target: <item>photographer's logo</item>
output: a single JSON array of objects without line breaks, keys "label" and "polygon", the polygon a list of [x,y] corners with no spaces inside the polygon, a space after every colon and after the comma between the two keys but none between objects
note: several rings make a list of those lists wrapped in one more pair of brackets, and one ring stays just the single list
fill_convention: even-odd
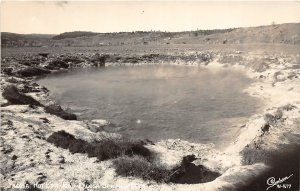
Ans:
[{"label": "photographer's logo", "polygon": [[288,180],[289,178],[293,176],[293,174],[289,175],[291,176],[287,176],[281,179],[280,177],[277,181],[276,181],[275,177],[270,177],[267,181],[268,186],[270,186],[265,190],[267,190],[275,186],[280,189],[280,188],[287,189],[291,189],[291,184],[284,184],[284,181]]}]

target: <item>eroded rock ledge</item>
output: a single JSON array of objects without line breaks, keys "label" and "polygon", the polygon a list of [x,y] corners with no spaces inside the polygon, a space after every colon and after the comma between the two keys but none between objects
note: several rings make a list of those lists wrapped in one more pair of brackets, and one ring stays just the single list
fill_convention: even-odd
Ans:
[{"label": "eroded rock ledge", "polygon": [[[98,54],[52,55],[2,59],[1,78],[1,155],[1,175],[2,189],[11,189],[28,185],[32,187],[37,184],[42,185],[41,190],[72,190],[79,186],[79,188],[96,186],[111,190],[173,190],[218,190],[227,189],[232,190],[245,187],[255,175],[260,175],[268,171],[268,162],[276,152],[280,153],[280,147],[285,148],[292,144],[299,144],[300,109],[300,63],[299,55],[257,55],[249,53],[234,52],[223,56],[213,52],[204,52],[178,55],[162,55],[158,54],[140,55],[102,55]],[[153,144],[144,140],[138,143],[125,142],[120,145],[129,145],[129,150],[120,149],[118,155],[124,157],[116,159],[114,153],[119,147],[114,143],[107,143],[101,145],[115,146],[112,153],[108,153],[105,161],[95,153],[95,146],[106,140],[123,140],[122,135],[106,132],[104,127],[109,126],[109,122],[103,120],[77,121],[75,116],[67,112],[47,97],[49,93],[46,87],[41,87],[32,80],[36,77],[60,70],[89,67],[103,67],[104,65],[141,64],[151,64],[164,63],[190,65],[199,65],[204,67],[217,68],[228,67],[244,71],[251,77],[257,80],[254,84],[245,91],[251,95],[259,97],[265,101],[264,112],[251,117],[248,123],[241,126],[241,134],[225,151],[217,151],[212,144],[196,144],[181,140],[166,140]],[[177,181],[163,181],[159,183],[147,175],[134,172],[125,168],[116,170],[116,165],[129,165],[135,163],[160,175],[166,173],[168,178],[171,169],[178,169]],[[185,183],[184,178],[191,180],[189,176],[195,169],[198,177],[200,172],[208,173],[212,177],[203,182],[198,179],[193,182],[199,184],[171,184],[167,182]],[[66,146],[60,139],[52,138],[60,133],[72,138],[72,147]],[[151,159],[149,164],[137,157],[130,158],[135,152],[142,153],[142,157]],[[183,163],[187,156],[194,156],[193,160]],[[153,156],[157,166],[153,165]],[[136,173],[141,178],[135,178]],[[51,185],[55,188],[46,187]],[[164,178],[159,176],[158,180]]]}]

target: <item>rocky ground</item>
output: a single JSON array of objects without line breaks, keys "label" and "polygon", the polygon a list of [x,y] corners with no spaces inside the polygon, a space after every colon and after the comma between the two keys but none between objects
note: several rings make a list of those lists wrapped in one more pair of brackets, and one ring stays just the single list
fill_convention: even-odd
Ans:
[{"label": "rocky ground", "polygon": [[[256,54],[249,52],[233,52],[226,54],[220,54],[216,52],[192,52],[194,53],[172,55],[168,54],[126,55],[118,55],[114,54],[102,55],[89,53],[41,55],[3,58],[1,72],[1,166],[1,189],[8,190],[34,189],[39,190],[200,190],[236,190],[248,184],[254,178],[271,169],[268,160],[270,152],[280,152],[280,148],[295,144],[300,144],[299,136],[300,130],[300,56],[296,54]],[[68,70],[74,68],[113,66],[125,64],[158,64],[182,64],[186,65],[207,67],[213,70],[227,68],[243,71],[256,81],[244,91],[263,100],[265,104],[262,108],[262,112],[252,116],[246,124],[241,124],[241,133],[232,143],[229,147],[221,151],[214,148],[214,144],[196,144],[181,140],[164,140],[153,144],[148,140],[142,145],[155,155],[158,163],[168,169],[172,169],[180,164],[185,156],[195,156],[194,166],[202,166],[221,175],[209,182],[192,184],[160,183],[130,176],[118,176],[113,164],[116,159],[101,160],[97,155],[76,151],[58,146],[48,139],[55,132],[63,131],[84,143],[94,145],[106,139],[122,139],[122,135],[111,133],[104,131],[112,124],[102,119],[97,119],[89,121],[78,121],[75,116],[49,99],[49,92],[46,87],[42,87],[35,83],[34,79],[53,72]]]}]

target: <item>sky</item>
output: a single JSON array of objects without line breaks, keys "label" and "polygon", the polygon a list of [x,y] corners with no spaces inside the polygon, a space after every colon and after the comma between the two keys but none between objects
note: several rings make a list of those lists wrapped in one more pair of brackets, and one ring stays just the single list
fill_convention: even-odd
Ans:
[{"label": "sky", "polygon": [[233,1],[229,2],[223,1],[192,1],[188,2],[180,1],[118,1],[20,1],[1,1],[1,31],[28,34],[32,33],[55,34],[71,31],[115,32],[136,31],[146,31],[155,30],[175,32],[176,31],[184,31],[200,29],[216,29],[268,25],[274,23],[278,24],[283,23],[300,23],[300,1],[263,1]]}]

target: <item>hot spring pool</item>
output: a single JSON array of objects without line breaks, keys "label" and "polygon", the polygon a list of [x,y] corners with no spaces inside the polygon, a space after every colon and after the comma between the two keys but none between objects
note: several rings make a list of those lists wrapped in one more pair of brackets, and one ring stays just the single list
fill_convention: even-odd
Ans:
[{"label": "hot spring pool", "polygon": [[213,142],[218,146],[225,145],[233,140],[239,133],[240,127],[259,107],[259,100],[250,96],[242,91],[252,82],[245,75],[239,72],[227,69],[217,70],[206,69],[202,67],[174,66],[170,65],[145,65],[143,66],[128,66],[108,67],[101,69],[85,69],[53,74],[39,80],[38,83],[47,87],[51,92],[51,98],[55,100],[60,104],[71,109],[81,119],[105,119],[115,124],[111,131],[121,133],[131,137],[140,138],[147,138],[154,141],[170,138],[178,138],[199,143]]}]

